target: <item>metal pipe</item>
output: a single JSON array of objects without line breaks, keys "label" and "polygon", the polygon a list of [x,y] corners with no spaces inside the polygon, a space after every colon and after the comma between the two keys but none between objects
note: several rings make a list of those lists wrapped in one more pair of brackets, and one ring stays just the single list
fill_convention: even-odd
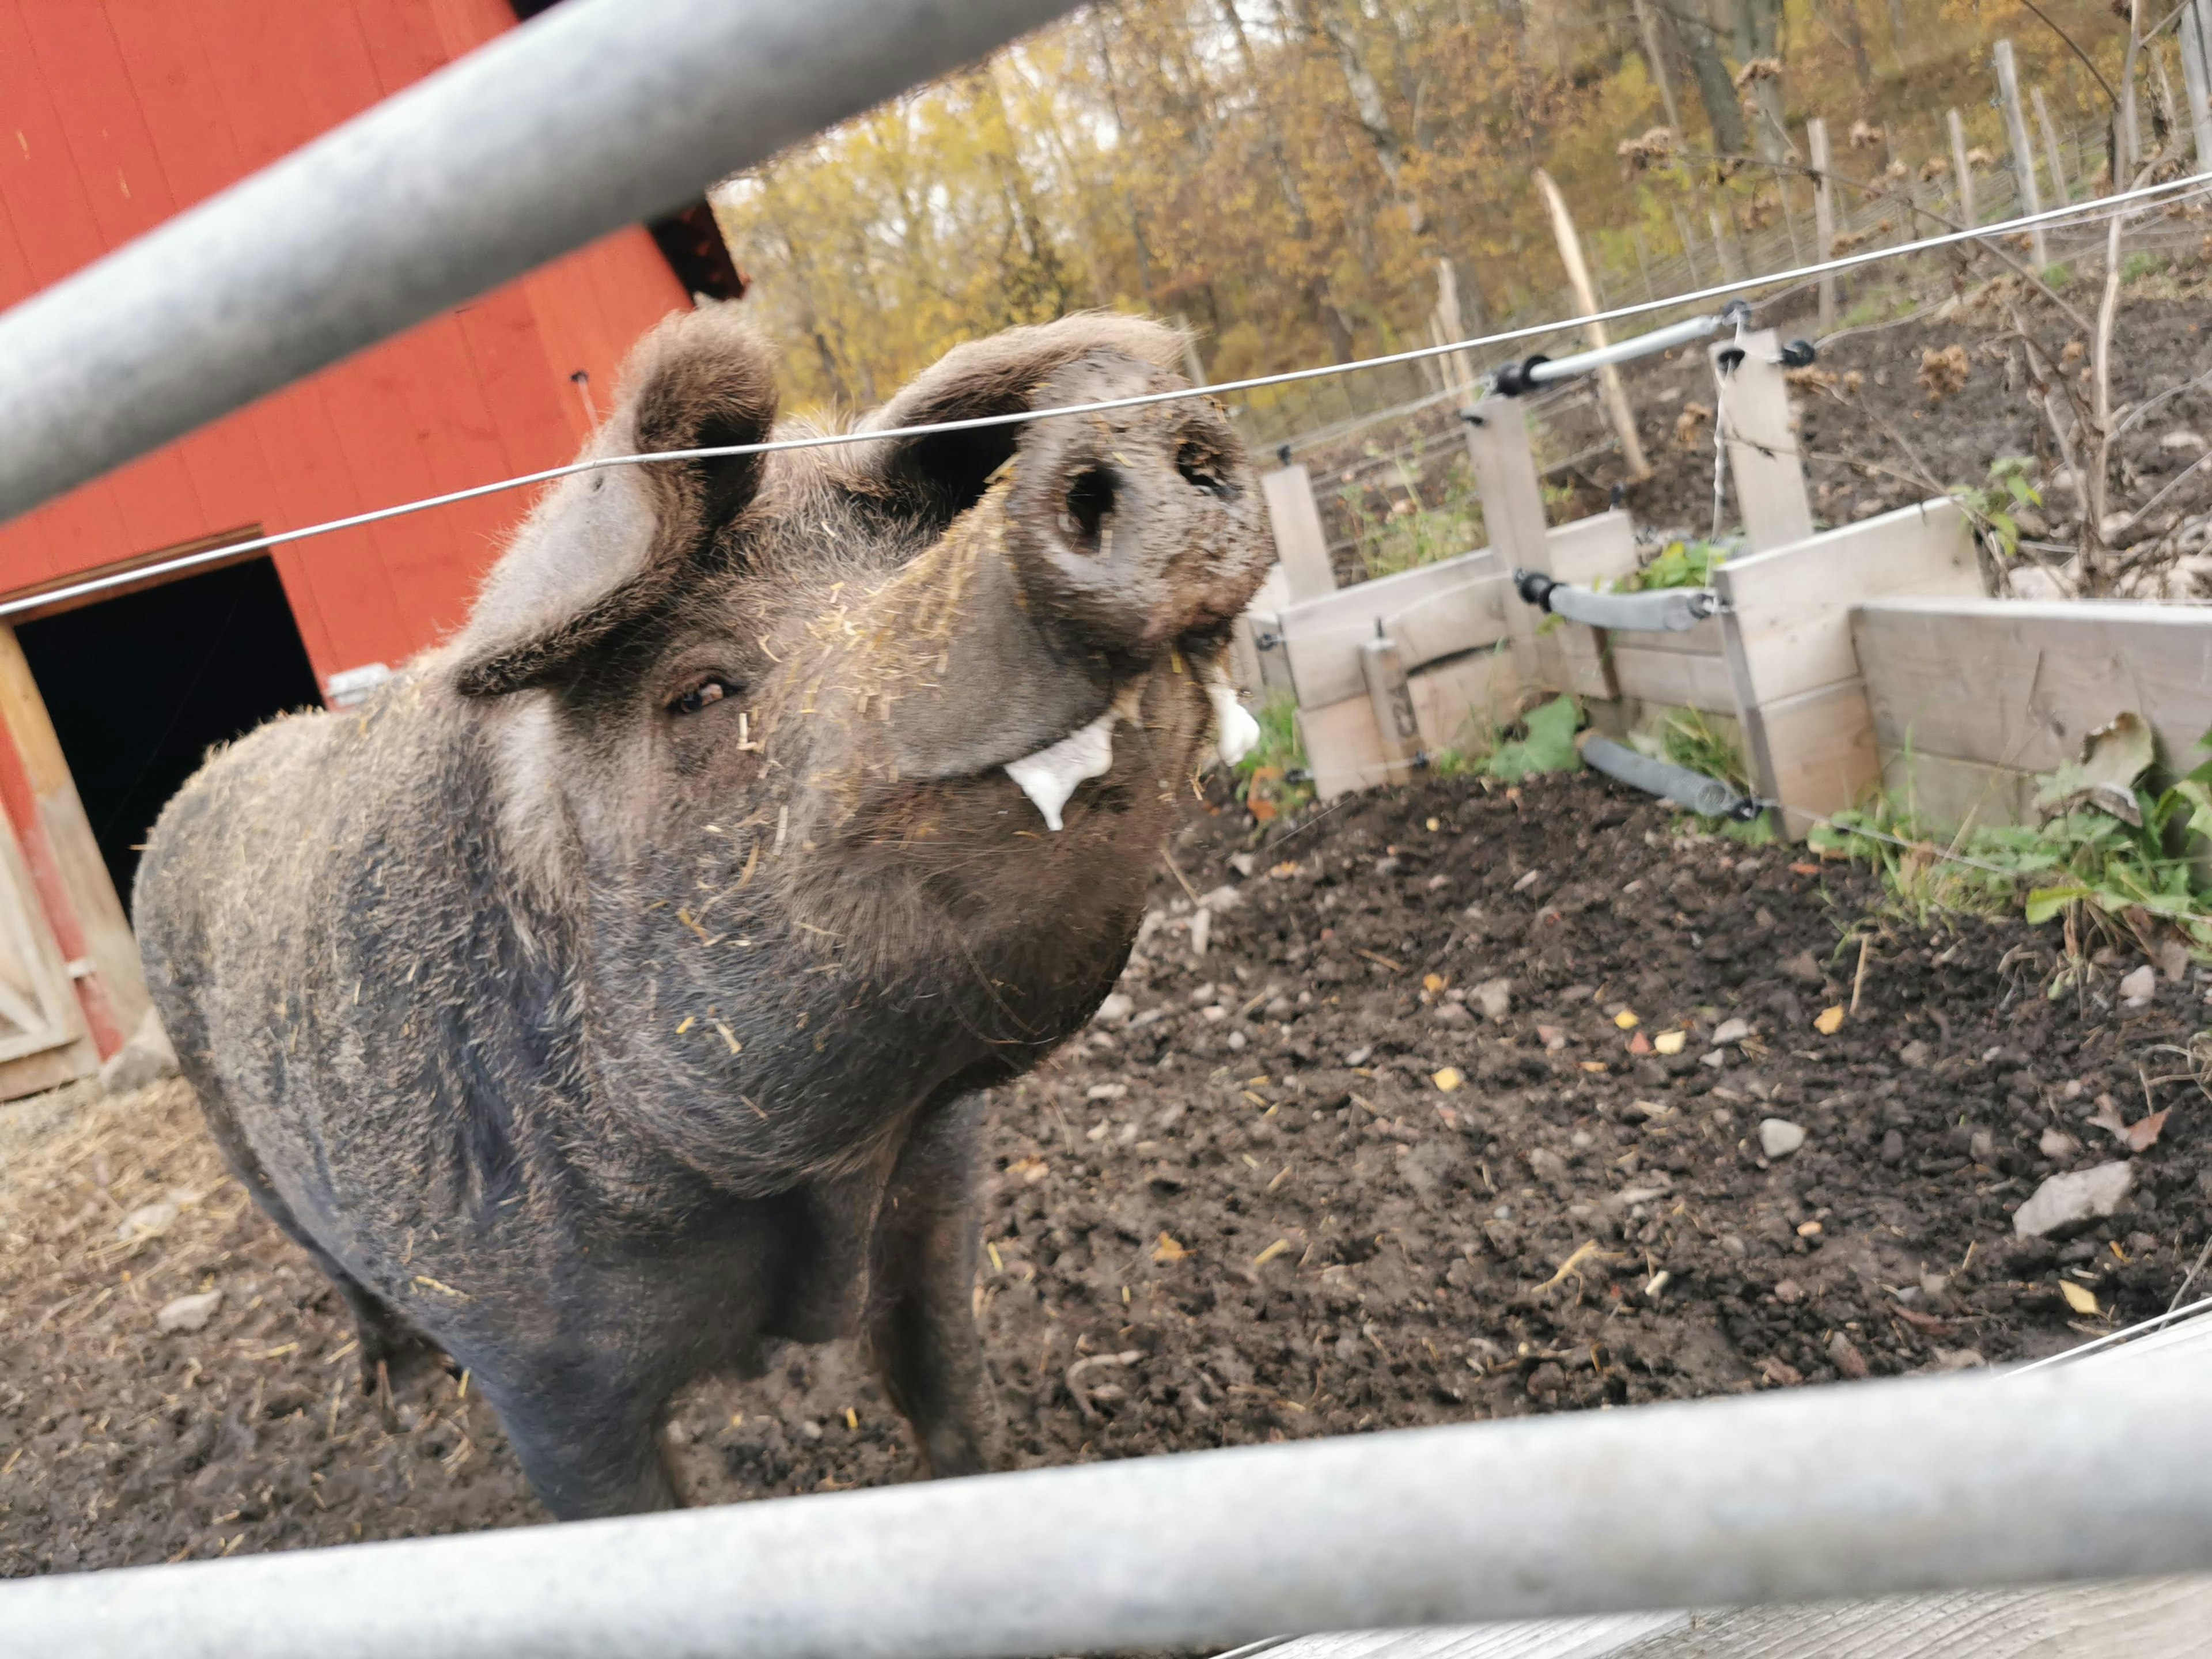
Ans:
[{"label": "metal pipe", "polygon": [[1668,588],[1623,593],[1608,593],[1559,582],[1540,572],[1516,569],[1513,574],[1516,590],[1524,601],[1553,614],[1593,627],[1621,631],[1686,632],[1719,611],[1722,601],[1714,591],[1700,588]]},{"label": "metal pipe", "polygon": [[1564,358],[1532,357],[1520,364],[1504,366],[1492,376],[1492,388],[1504,395],[1520,396],[1541,386],[1581,376],[1607,366],[1644,357],[1686,343],[1710,337],[1723,325],[1723,315],[1707,315],[1685,320]]},{"label": "metal pipe", "polygon": [[1749,821],[1759,814],[1759,803],[1740,794],[1724,781],[1666,761],[1650,757],[1601,736],[1585,732],[1577,741],[1584,763],[1595,770],[1628,786],[1674,802],[1700,816]]},{"label": "metal pipe", "polygon": [[[1920,1378],[1150,1458],[630,1518],[15,1581],[0,1586],[0,1650],[81,1659],[942,1659],[1233,1643],[1267,1635],[1840,1597],[2212,1570],[2212,1381],[2200,1365],[2152,1354],[2126,1366],[2076,1366],[2029,1376]],[[2158,1425],[2157,1455],[2143,1455],[2143,1425]]]},{"label": "metal pipe", "polygon": [[356,350],[627,223],[671,210],[721,178],[939,72],[957,66],[1068,9],[1060,0],[569,0],[0,316],[0,520],[4,520]]}]

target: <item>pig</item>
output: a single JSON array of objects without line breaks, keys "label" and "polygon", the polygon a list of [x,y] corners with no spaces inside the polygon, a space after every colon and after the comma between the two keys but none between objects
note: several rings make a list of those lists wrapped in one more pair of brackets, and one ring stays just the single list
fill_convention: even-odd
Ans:
[{"label": "pig", "polygon": [[[1164,837],[1212,744],[1249,741],[1252,722],[1224,688],[1224,640],[1271,558],[1250,463],[1219,406],[1196,399],[835,447],[598,468],[553,485],[497,557],[464,626],[354,708],[284,716],[216,753],[161,814],[136,880],[135,915],[154,999],[228,1168],[340,1291],[357,1326],[364,1380],[441,1351],[495,1407],[535,1492],[558,1518],[635,1513],[678,1500],[661,1450],[671,1396],[702,1376],[757,1376],[776,1345],[855,1337],[938,1476],[988,1468],[995,1421],[972,1314],[980,1091],[1016,1078],[1086,1022],[1126,963]],[[1179,337],[1149,320],[1095,313],[958,346],[854,429],[880,432],[1175,389]],[[745,445],[810,430],[778,419],[773,356],[731,307],[703,304],[647,336],[587,457]]]}]

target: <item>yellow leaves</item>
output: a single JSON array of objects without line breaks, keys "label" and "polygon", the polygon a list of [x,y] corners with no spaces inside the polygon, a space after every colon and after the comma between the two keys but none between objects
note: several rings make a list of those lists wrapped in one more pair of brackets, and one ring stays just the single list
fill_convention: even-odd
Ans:
[{"label": "yellow leaves", "polygon": [[1018,1179],[1025,1184],[1033,1184],[1044,1179],[1049,1172],[1049,1166],[1044,1159],[1030,1155],[1008,1164],[1006,1172],[1008,1176]]},{"label": "yellow leaves", "polygon": [[1155,1263],[1165,1264],[1187,1260],[1192,1253],[1169,1233],[1163,1231],[1159,1234],[1150,1256]]},{"label": "yellow leaves", "polygon": [[1845,1018],[1845,1006],[1839,1003],[1826,1008],[1816,1018],[1814,1023],[1816,1030],[1822,1035],[1832,1036],[1841,1028]]},{"label": "yellow leaves", "polygon": [[2069,1279],[2061,1279],[2060,1290],[2070,1310],[2077,1314],[2094,1317],[2100,1314],[2100,1304],[2095,1294],[2087,1287]]},{"label": "yellow leaves", "polygon": [[1447,981],[1443,975],[1431,972],[1424,976],[1423,984],[1425,989],[1432,994],[1440,993],[1446,988]]},{"label": "yellow leaves", "polygon": [[1432,1080],[1438,1091],[1448,1093],[1455,1091],[1462,1086],[1464,1080],[1462,1073],[1455,1067],[1447,1066],[1433,1074]]},{"label": "yellow leaves", "polygon": [[1686,1040],[1686,1033],[1680,1030],[1657,1033],[1652,1039],[1652,1047],[1661,1055],[1673,1055],[1681,1053]]}]

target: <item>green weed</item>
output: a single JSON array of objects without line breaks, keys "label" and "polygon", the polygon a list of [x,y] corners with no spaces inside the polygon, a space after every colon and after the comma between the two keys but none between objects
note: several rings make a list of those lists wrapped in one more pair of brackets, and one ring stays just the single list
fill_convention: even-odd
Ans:
[{"label": "green weed", "polygon": [[[1943,909],[2000,914],[2020,908],[2032,925],[2063,919],[2070,944],[2087,930],[2131,935],[2146,951],[2155,951],[2161,928],[2171,928],[2199,952],[2212,953],[2212,890],[2197,860],[2212,838],[2212,759],[2159,789],[2147,785],[2148,744],[2144,732],[2138,751],[2143,759],[2117,783],[2097,779],[2095,763],[2066,768],[2047,778],[2039,799],[2056,809],[2041,824],[1966,828],[1944,842],[1886,799],[1837,817],[1838,829],[1816,828],[1808,839],[1813,846],[1849,853],[1877,865],[1893,898],[1921,921]],[[1903,848],[1859,832],[1873,830],[1909,843]],[[2111,729],[2127,738],[2124,723],[2137,717],[2125,716]]]},{"label": "green weed", "polygon": [[[1660,752],[1668,762],[1728,784],[1741,795],[1753,793],[1753,781],[1747,759],[1734,738],[1697,710],[1681,709],[1669,714],[1660,734]],[[1701,832],[1721,835],[1747,845],[1758,846],[1773,842],[1776,834],[1769,814],[1763,813],[1748,823],[1692,815]]]},{"label": "green weed", "polygon": [[1729,544],[1681,539],[1670,544],[1638,570],[1615,580],[1613,590],[1624,592],[1675,588],[1710,586],[1713,572],[1734,550]]},{"label": "green weed", "polygon": [[2002,456],[1990,462],[1985,484],[1955,489],[1951,494],[2001,559],[2008,562],[2018,556],[2019,529],[2014,514],[2022,508],[2039,508],[2043,502],[2039,491],[2027,481],[2035,464],[2029,457]]},{"label": "green weed", "polygon": [[1571,696],[1563,695],[1529,711],[1523,720],[1525,735],[1522,738],[1502,742],[1480,763],[1480,769],[1487,775],[1510,782],[1536,775],[1575,769],[1582,763],[1573,739],[1581,722],[1581,708]]},{"label": "green weed", "polygon": [[1369,507],[1364,489],[1348,487],[1339,494],[1352,521],[1359,558],[1370,579],[1393,574],[1474,550],[1482,543],[1483,526],[1479,495],[1466,467],[1455,467],[1444,479],[1443,501],[1432,507],[1421,502],[1415,477],[1401,460],[1397,466],[1406,497],[1382,513]]},{"label": "green weed", "polygon": [[1312,799],[1310,783],[1291,781],[1292,773],[1304,775],[1308,763],[1297,725],[1297,705],[1294,695],[1279,691],[1253,711],[1260,730],[1259,741],[1236,766],[1235,798],[1263,823],[1276,815],[1292,812]]}]

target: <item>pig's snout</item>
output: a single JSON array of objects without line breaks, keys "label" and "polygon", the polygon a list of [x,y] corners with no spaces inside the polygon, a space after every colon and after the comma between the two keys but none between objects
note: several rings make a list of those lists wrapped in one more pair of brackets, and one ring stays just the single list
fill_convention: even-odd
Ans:
[{"label": "pig's snout", "polygon": [[[1025,433],[1016,457],[1008,540],[1027,599],[1041,620],[1087,647],[1138,660],[1158,657],[1182,636],[1225,624],[1248,605],[1270,560],[1255,483],[1237,436],[1217,408],[1196,401],[1042,422]],[[1080,401],[1108,398],[1174,384],[1158,371],[1124,361],[1073,365],[1045,394],[1053,402],[1061,380],[1078,380]]]}]

